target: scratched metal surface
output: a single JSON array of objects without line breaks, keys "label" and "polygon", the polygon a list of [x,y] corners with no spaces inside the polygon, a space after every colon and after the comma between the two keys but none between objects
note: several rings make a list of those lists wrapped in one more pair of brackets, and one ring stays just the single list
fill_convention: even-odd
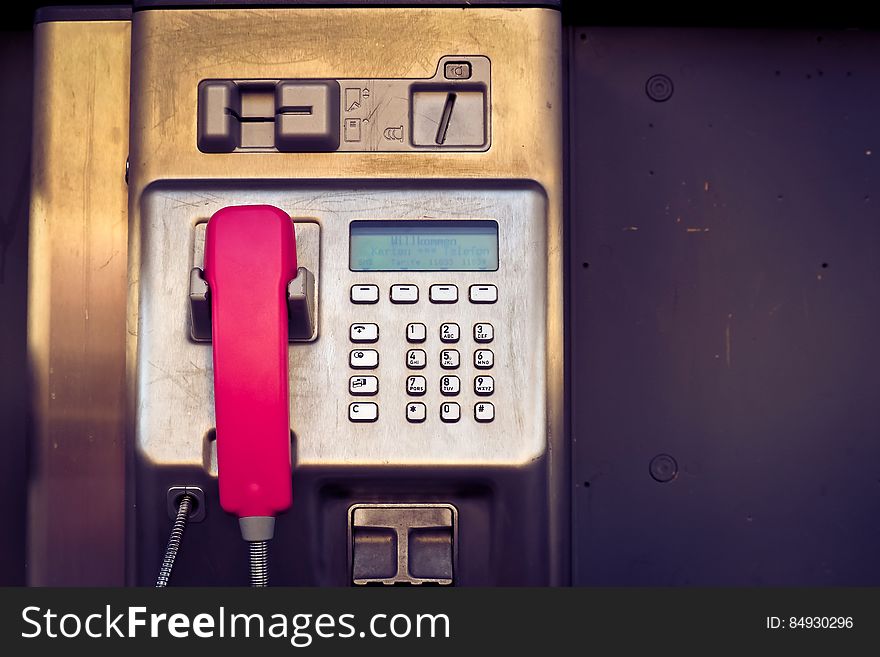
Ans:
[{"label": "scratched metal surface", "polygon": [[[144,196],[138,330],[136,441],[138,456],[155,465],[214,467],[208,432],[214,425],[210,344],[191,341],[185,292],[193,257],[194,225],[228,204],[272,203],[321,230],[296,229],[301,264],[314,272],[320,301],[318,340],[290,348],[292,429],[296,436],[296,461],[300,466],[467,465],[526,466],[546,453],[548,436],[546,379],[544,353],[546,341],[545,198],[539,189],[527,185],[482,189],[377,190],[362,188],[219,185],[208,187],[172,182],[153,185]],[[499,270],[488,272],[351,272],[348,267],[348,232],[351,219],[493,219],[499,224]],[[379,350],[379,367],[366,373],[379,376],[378,395],[361,399],[348,394],[349,377],[359,372],[349,369],[350,324],[370,321],[380,326],[379,343],[362,346]],[[406,420],[407,393],[405,383],[408,374],[425,375],[430,390],[420,400],[429,408],[427,420],[415,426]],[[475,376],[491,373],[496,381],[491,401],[498,410],[491,425],[474,420],[474,405],[486,400],[472,392]],[[418,285],[421,293],[417,305],[393,305],[387,300],[388,289],[398,282]],[[349,402],[378,402],[379,420],[355,426],[348,418]],[[459,303],[438,305],[428,302],[428,287],[436,282],[458,285]],[[352,284],[378,284],[382,301],[374,305],[353,305],[349,298]],[[470,284],[497,284],[498,303],[477,306],[466,300]],[[454,399],[440,396],[439,378],[450,373],[461,377],[461,392]],[[419,346],[406,342],[406,325],[415,320],[428,326],[428,340]],[[473,325],[488,321],[496,327],[495,339],[488,346],[473,342]],[[447,346],[440,342],[438,331],[443,322],[457,322],[461,328],[461,341]],[[406,368],[406,351],[413,347],[427,351],[428,365],[417,372]],[[488,373],[474,367],[474,351],[484,346],[494,352],[495,364]],[[457,348],[462,363],[454,371],[441,369],[439,355],[443,348]],[[461,422],[441,422],[439,407],[444,401],[461,404]]]},{"label": "scratched metal surface", "polygon": [[[876,338],[880,304],[880,86],[880,40],[875,33],[848,32],[622,29],[587,29],[570,33],[570,291],[575,583],[582,585],[880,585],[880,406],[877,393],[880,347]],[[671,455],[679,465],[676,478],[663,484],[653,479],[648,465],[659,454]],[[649,98],[645,83],[659,73],[672,80],[672,96],[663,102]],[[660,99],[670,88],[655,79],[650,91]]]}]

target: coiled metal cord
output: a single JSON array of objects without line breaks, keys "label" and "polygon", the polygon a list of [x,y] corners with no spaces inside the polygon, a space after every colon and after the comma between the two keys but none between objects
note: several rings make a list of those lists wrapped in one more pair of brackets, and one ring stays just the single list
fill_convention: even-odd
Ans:
[{"label": "coiled metal cord", "polygon": [[167,587],[182,538],[191,509],[194,498],[191,494],[185,493],[180,500],[177,514],[173,526],[159,573],[156,584],[156,588]]},{"label": "coiled metal cord", "polygon": [[267,541],[253,541],[249,543],[250,559],[251,587],[268,587],[268,545]]}]

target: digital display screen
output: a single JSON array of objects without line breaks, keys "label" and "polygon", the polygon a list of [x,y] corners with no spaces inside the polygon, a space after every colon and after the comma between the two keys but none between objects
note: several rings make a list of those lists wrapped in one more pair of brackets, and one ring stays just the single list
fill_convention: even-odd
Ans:
[{"label": "digital display screen", "polygon": [[494,271],[498,269],[498,226],[495,221],[485,220],[418,221],[413,220],[389,220],[385,221],[353,221],[350,225],[350,270],[355,271]]}]

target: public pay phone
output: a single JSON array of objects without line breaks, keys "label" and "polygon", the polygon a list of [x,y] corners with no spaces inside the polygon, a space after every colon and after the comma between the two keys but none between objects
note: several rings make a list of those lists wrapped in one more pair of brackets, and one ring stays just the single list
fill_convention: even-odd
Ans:
[{"label": "public pay phone", "polygon": [[[44,61],[36,136],[51,155],[56,141],[82,136],[54,129],[70,119],[53,85],[68,86],[75,61],[97,92],[87,99],[128,126],[128,132],[100,137],[125,144],[126,158],[112,162],[125,189],[127,249],[125,290],[103,322],[126,322],[118,357],[105,364],[125,371],[125,393],[108,412],[118,414],[128,449],[124,514],[127,583],[205,585],[247,584],[249,547],[252,583],[288,585],[438,584],[443,585],[563,584],[568,578],[568,466],[563,405],[562,109],[559,12],[553,8],[449,3],[444,7],[382,7],[335,2],[333,7],[185,2],[138,2],[130,14],[75,20],[68,13],[37,25],[38,52],[57,53]],[[38,207],[47,226],[66,220],[49,204]],[[83,187],[117,184],[83,171]],[[36,161],[50,185],[57,161]],[[109,49],[130,51],[130,60],[106,56]],[[110,78],[130,83],[100,90]],[[70,64],[55,58],[71,49]]]}]

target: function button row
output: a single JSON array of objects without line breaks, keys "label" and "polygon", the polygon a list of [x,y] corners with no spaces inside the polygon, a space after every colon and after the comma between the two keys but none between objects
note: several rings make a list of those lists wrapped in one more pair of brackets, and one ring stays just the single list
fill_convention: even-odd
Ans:
[{"label": "function button row", "polygon": [[[458,303],[458,287],[453,284],[434,284],[429,286],[429,299],[432,303],[443,304]],[[358,284],[351,287],[350,298],[353,303],[360,304],[374,304],[379,302],[379,286],[374,284]],[[390,299],[392,303],[412,304],[419,301],[419,289],[417,285],[411,284],[396,284],[391,286],[390,293]],[[498,294],[496,285],[470,285],[468,291],[469,302],[476,304],[488,304],[497,303]]]},{"label": "function button row", "polygon": [[[349,419],[353,422],[374,422],[378,419],[379,411],[378,404],[374,402],[352,402],[349,406]],[[444,422],[451,423],[458,422],[461,418],[461,406],[455,402],[443,402],[440,407],[440,419]],[[406,407],[406,416],[408,421],[414,423],[424,422],[427,416],[427,405],[421,402],[409,402]],[[495,419],[494,406],[491,402],[478,402],[474,407],[474,419],[479,422],[491,422]]]}]

